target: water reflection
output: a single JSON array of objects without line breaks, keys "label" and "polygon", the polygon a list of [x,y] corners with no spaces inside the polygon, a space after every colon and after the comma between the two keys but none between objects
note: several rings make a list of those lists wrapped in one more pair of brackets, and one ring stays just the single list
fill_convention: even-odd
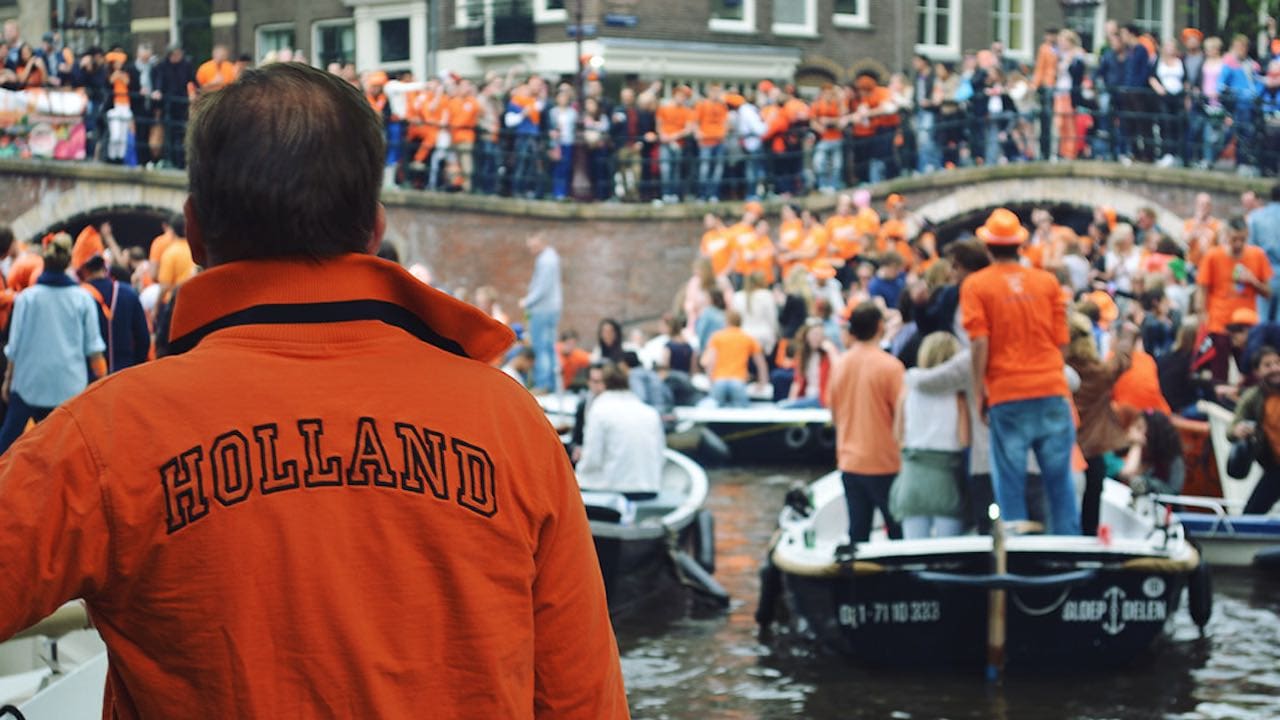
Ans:
[{"label": "water reflection", "polygon": [[776,527],[776,516],[790,482],[818,478],[822,468],[729,469],[709,471],[713,485],[709,503],[717,522],[717,577],[734,598],[728,612],[711,612],[695,607],[673,607],[670,612],[621,619],[617,628],[633,716],[639,719],[745,720],[899,718],[968,718],[1173,719],[1280,718],[1280,582],[1247,572],[1215,572],[1215,613],[1203,639],[1183,607],[1173,622],[1172,631],[1135,664],[1118,672],[1021,676],[1013,672],[1000,686],[988,687],[978,675],[876,672],[782,637],[763,645],[757,639],[754,617],[761,557]]}]

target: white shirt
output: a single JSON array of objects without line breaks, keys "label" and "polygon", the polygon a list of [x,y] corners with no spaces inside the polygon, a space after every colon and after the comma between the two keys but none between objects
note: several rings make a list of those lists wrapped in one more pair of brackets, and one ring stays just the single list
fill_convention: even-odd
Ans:
[{"label": "white shirt", "polygon": [[907,371],[905,382],[907,390],[904,405],[903,446],[912,449],[955,451],[962,449],[958,436],[960,404],[955,393],[926,393],[915,388],[920,372],[917,367]]},{"label": "white shirt", "polygon": [[582,453],[576,469],[579,485],[584,490],[616,492],[656,492],[660,490],[664,462],[665,436],[662,422],[658,412],[628,390],[604,391],[592,401],[586,412]]},{"label": "white shirt", "polygon": [[742,316],[742,329],[760,344],[763,352],[769,353],[776,343],[779,331],[778,308],[772,292],[766,289],[755,289],[750,294],[743,292],[736,293],[733,298],[733,306]]}]

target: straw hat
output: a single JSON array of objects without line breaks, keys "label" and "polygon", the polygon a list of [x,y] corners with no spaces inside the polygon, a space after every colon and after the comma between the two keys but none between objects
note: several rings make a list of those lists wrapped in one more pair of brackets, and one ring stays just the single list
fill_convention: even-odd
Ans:
[{"label": "straw hat", "polygon": [[1003,208],[998,208],[990,215],[985,224],[977,229],[976,235],[988,245],[1019,246],[1028,239],[1029,233],[1015,214],[1007,209]]}]

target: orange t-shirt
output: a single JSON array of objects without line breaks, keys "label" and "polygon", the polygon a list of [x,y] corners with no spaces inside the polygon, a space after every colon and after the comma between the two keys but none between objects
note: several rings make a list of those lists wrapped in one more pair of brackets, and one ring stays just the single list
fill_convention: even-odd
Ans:
[{"label": "orange t-shirt", "polygon": [[[513,343],[513,334],[466,305],[429,288],[398,267],[370,256],[349,255],[326,261],[259,261],[224,264],[184,286],[171,322],[180,347],[201,330],[218,326],[187,352],[105,378],[57,409],[0,457],[0,502],[13,519],[0,524],[0,555],[8,582],[0,583],[0,637],[9,637],[72,598],[83,597],[112,656],[105,689],[108,717],[173,717],[183,707],[203,717],[286,717],[310,714],[406,719],[429,716],[530,719],[539,717],[622,720],[628,711],[603,584],[579,490],[564,450],[534,399],[489,363]],[[454,353],[390,324],[325,308],[360,301],[381,302],[446,338]],[[245,309],[295,307],[272,324],[237,323]]]},{"label": "orange t-shirt", "polygon": [[424,93],[420,95],[417,110],[417,117],[424,124],[419,127],[419,136],[424,146],[434,147],[445,119],[445,115],[448,107],[448,99],[437,93]]},{"label": "orange t-shirt", "polygon": [[[1184,238],[1187,244],[1187,261],[1193,265],[1198,266],[1205,253],[1210,248],[1217,245],[1221,230],[1221,223],[1217,218],[1209,217],[1205,222],[1201,223],[1195,217],[1187,219],[1184,223]],[[1206,240],[1195,236],[1198,230],[1208,232],[1212,237]]]},{"label": "orange t-shirt", "polygon": [[813,225],[805,235],[800,251],[804,253],[812,253],[811,257],[802,261],[811,272],[820,266],[830,265],[827,261],[830,242],[826,228],[821,225]]},{"label": "orange t-shirt", "polygon": [[832,365],[826,391],[825,404],[830,408],[836,429],[837,459],[838,468],[844,472],[875,475],[897,473],[900,468],[900,450],[893,433],[895,407],[904,382],[905,368],[899,360],[881,349],[862,343],[854,343],[852,347],[838,358]]},{"label": "orange t-shirt", "polygon": [[[852,125],[854,137],[868,137],[874,134],[877,129],[895,126],[898,124],[898,118],[896,114],[890,114],[874,116],[869,118],[864,122],[856,123]],[[887,88],[878,85],[865,100],[861,100],[858,104],[865,104],[869,109],[874,110],[883,104],[891,102],[891,94]]]},{"label": "orange t-shirt", "polygon": [[720,275],[729,271],[735,245],[731,241],[731,236],[728,228],[718,228],[704,232],[700,247],[700,254],[710,260],[714,275]]},{"label": "orange t-shirt", "polygon": [[[790,253],[802,251],[806,234],[801,220],[797,219],[781,223],[779,227],[779,248],[784,252]],[[787,275],[788,271],[795,261],[779,259],[783,276]]]},{"label": "orange t-shirt", "polygon": [[669,100],[658,107],[655,116],[659,135],[662,142],[670,142],[672,138],[678,135],[686,130],[692,117],[692,110],[684,105]]},{"label": "orange t-shirt", "polygon": [[1056,278],[1048,272],[1005,262],[993,264],[967,277],[961,287],[960,302],[963,327],[972,339],[988,338],[987,391],[990,404],[1054,396],[1068,397],[1069,391],[1064,373],[1064,361],[1060,348],[1068,342],[1065,301]]},{"label": "orange t-shirt", "polygon": [[453,144],[473,144],[476,136],[476,125],[480,110],[480,105],[477,99],[473,97],[453,97],[448,102],[448,118]]},{"label": "orange t-shirt", "polygon": [[1156,361],[1152,356],[1144,351],[1135,349],[1132,354],[1130,367],[1116,379],[1112,391],[1112,400],[1117,405],[1128,405],[1141,410],[1158,410],[1170,416],[1172,411],[1160,388]]},{"label": "orange t-shirt", "polygon": [[762,351],[760,344],[739,327],[729,326],[713,333],[708,340],[708,349],[714,350],[714,364],[709,376],[712,382],[725,379],[736,379],[746,382],[751,376],[751,359]]},{"label": "orange t-shirt", "polygon": [[[832,255],[847,260],[862,252],[862,234],[859,229],[859,222],[858,217],[854,215],[849,216],[833,215],[826,221],[826,229],[830,239],[832,251]],[[877,217],[876,222],[878,227],[879,221]]]},{"label": "orange t-shirt", "polygon": [[514,104],[523,109],[528,109],[527,118],[533,125],[538,126],[541,122],[541,111],[537,106],[537,98],[527,95],[513,95],[509,101]]},{"label": "orange t-shirt", "polygon": [[157,236],[153,239],[150,245],[148,258],[155,272],[157,273],[165,250],[175,241],[176,237],[173,233],[168,231]]},{"label": "orange t-shirt", "polygon": [[561,347],[556,347],[561,362],[563,384],[566,388],[570,387],[579,373],[586,370],[590,366],[591,360],[591,354],[581,348],[577,348],[566,354]]},{"label": "orange t-shirt", "polygon": [[719,102],[708,99],[704,99],[697,104],[694,111],[694,117],[698,124],[698,128],[701,135],[700,144],[704,146],[716,145],[723,141],[727,134],[728,128],[728,108],[723,102]]},{"label": "orange t-shirt", "polygon": [[27,252],[18,256],[11,265],[7,277],[7,285],[15,292],[19,292],[35,284],[38,277],[43,272],[44,264],[43,258],[36,252]]},{"label": "orange t-shirt", "polygon": [[1212,333],[1224,333],[1231,316],[1237,308],[1254,309],[1256,305],[1257,291],[1251,286],[1235,283],[1234,276],[1237,264],[1245,266],[1262,284],[1268,282],[1272,274],[1272,269],[1264,251],[1256,246],[1246,246],[1238,260],[1232,257],[1227,246],[1215,246],[1206,253],[1198,268],[1197,282],[1206,292],[1208,316],[1207,330]]},{"label": "orange t-shirt", "polygon": [[183,283],[194,275],[196,271],[196,266],[192,256],[189,244],[185,239],[178,238],[164,252],[157,273],[157,281],[164,286],[173,287]]},{"label": "orange t-shirt", "polygon": [[197,84],[201,87],[208,85],[220,77],[223,85],[233,83],[237,78],[238,74],[236,64],[230,61],[216,62],[212,59],[200,65],[196,73]]},{"label": "orange t-shirt", "polygon": [[110,79],[112,84],[113,104],[116,107],[130,107],[130,84],[128,74],[122,71],[113,72]]},{"label": "orange t-shirt", "polygon": [[[842,113],[841,104],[834,101],[824,100],[820,98],[814,102],[811,108],[811,115],[814,120],[823,120],[838,119]],[[842,139],[842,129],[837,125],[824,125],[819,138],[825,141],[837,141]]]}]

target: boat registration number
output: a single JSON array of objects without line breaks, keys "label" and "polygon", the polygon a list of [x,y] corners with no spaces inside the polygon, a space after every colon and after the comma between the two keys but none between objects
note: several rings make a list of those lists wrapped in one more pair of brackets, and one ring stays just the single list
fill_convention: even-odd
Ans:
[{"label": "boat registration number", "polygon": [[852,629],[868,625],[889,624],[935,623],[941,620],[941,602],[936,600],[906,601],[841,604],[838,609],[839,623]]}]

